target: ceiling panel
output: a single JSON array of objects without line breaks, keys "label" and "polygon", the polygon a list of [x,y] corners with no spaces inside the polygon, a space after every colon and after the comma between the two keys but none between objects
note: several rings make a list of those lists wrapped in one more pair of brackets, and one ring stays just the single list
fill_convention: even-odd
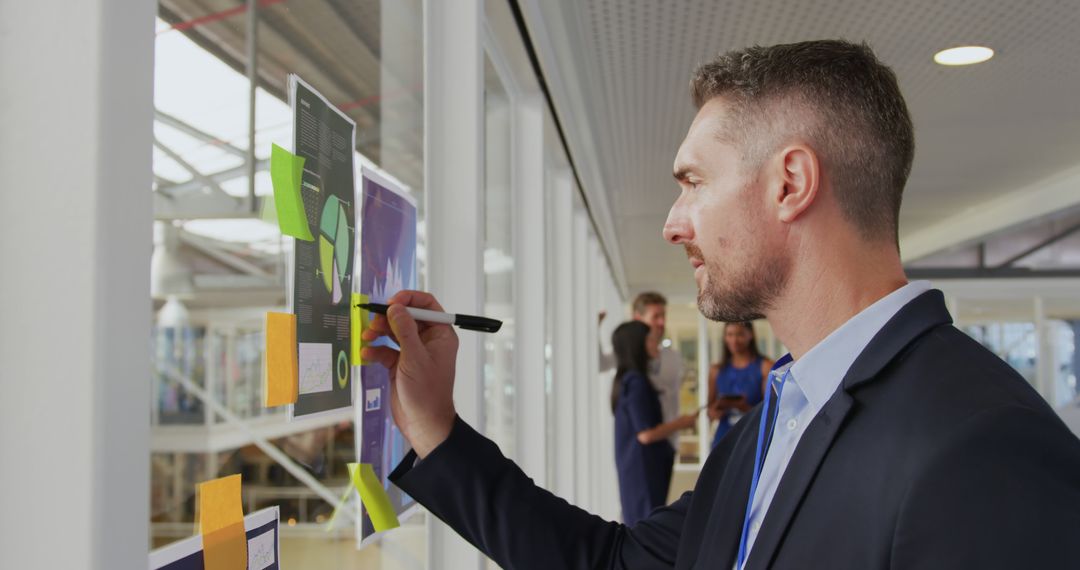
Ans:
[{"label": "ceiling panel", "polygon": [[[694,114],[688,95],[688,79],[695,66],[725,50],[822,38],[843,38],[870,43],[880,58],[897,72],[915,122],[917,154],[901,217],[901,235],[935,224],[978,203],[1028,185],[1080,163],[1080,33],[1080,8],[1074,0],[1045,0],[1019,3],[1001,0],[940,2],[923,0],[905,2],[830,0],[802,3],[767,0],[752,2],[698,0],[674,2],[634,0],[561,0],[561,17],[574,19],[574,24],[551,22],[580,32],[571,36],[573,54],[590,61],[560,68],[553,62],[543,62],[547,73],[571,74],[586,94],[582,116],[588,116],[596,145],[595,156],[603,176],[631,289],[663,285],[669,294],[693,294],[690,272],[673,270],[686,264],[681,250],[662,243],[658,230],[676,193],[670,173],[673,156]],[[932,56],[938,49],[967,44],[987,44],[998,52],[989,63],[964,68],[946,68],[933,63]],[[569,103],[554,93],[556,108]]]}]

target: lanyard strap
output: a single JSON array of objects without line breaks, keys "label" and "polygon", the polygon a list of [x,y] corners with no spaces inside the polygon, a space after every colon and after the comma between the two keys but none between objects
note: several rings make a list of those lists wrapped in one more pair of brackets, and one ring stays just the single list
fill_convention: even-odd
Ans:
[{"label": "lanyard strap", "polygon": [[[779,402],[783,387],[790,373],[790,367],[781,379],[777,391],[776,411],[771,410],[772,383],[770,380],[770,389],[766,391],[759,428],[752,480],[743,523],[736,568],[743,570],[747,554],[747,545],[751,516],[755,495],[764,461],[764,457],[770,443],[775,426],[775,419],[766,436],[766,428],[771,412],[778,414]],[[771,377],[775,376],[770,372]]]}]

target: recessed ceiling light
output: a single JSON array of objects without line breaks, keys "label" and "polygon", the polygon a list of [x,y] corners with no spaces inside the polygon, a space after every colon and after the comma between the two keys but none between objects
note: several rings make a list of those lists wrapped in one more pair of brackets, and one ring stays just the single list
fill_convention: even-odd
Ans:
[{"label": "recessed ceiling light", "polygon": [[993,50],[987,47],[981,46],[961,46],[940,51],[934,55],[934,61],[939,64],[949,66],[956,66],[969,65],[983,62],[992,58],[994,54]]}]

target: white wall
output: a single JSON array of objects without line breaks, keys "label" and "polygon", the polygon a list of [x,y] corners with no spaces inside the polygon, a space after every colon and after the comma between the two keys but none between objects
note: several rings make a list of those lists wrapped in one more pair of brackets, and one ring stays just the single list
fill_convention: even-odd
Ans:
[{"label": "white wall", "polygon": [[0,167],[6,174],[0,193],[0,272],[0,384],[0,501],[5,513],[0,531],[0,549],[6,568],[140,568],[146,566],[148,543],[148,409],[150,378],[150,336],[149,263],[151,242],[151,142],[154,3],[84,0],[80,2],[3,2],[0,10]]}]

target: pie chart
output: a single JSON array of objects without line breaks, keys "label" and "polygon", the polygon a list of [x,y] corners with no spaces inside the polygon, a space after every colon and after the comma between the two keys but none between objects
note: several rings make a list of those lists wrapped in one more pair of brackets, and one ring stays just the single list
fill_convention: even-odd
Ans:
[{"label": "pie chart", "polygon": [[351,290],[348,278],[351,274],[349,264],[351,257],[352,229],[348,224],[349,219],[346,210],[346,204],[332,195],[327,198],[321,215],[319,240],[320,270],[324,284],[333,304],[339,304],[345,297],[345,292]]}]

